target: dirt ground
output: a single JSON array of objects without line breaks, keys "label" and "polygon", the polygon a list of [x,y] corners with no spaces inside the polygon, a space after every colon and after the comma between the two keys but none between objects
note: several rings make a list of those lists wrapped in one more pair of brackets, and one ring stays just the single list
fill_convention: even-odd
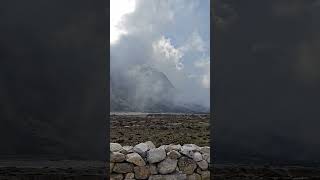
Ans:
[{"label": "dirt ground", "polygon": [[111,114],[110,116],[111,124],[110,141],[113,142],[119,143],[123,145],[134,145],[143,142],[147,141],[151,141],[157,146],[165,144],[196,144],[200,146],[210,146],[210,136],[209,121],[210,117],[209,114]]}]

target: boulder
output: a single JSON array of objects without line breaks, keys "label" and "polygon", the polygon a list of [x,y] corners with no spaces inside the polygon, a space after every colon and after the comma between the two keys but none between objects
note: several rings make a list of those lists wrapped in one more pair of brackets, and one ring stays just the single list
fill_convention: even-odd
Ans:
[{"label": "boulder", "polygon": [[148,178],[151,174],[150,170],[148,166],[137,166],[133,168],[135,169],[134,170],[135,178],[138,179],[148,179]]},{"label": "boulder", "polygon": [[109,169],[111,174],[112,170],[113,172],[114,163],[110,163]]},{"label": "boulder", "polygon": [[149,165],[150,173],[153,175],[158,174],[158,171],[156,165],[152,164]]},{"label": "boulder", "polygon": [[181,171],[186,174],[189,175],[193,174],[194,170],[198,167],[197,166],[196,162],[192,159],[185,157],[181,157],[178,161],[178,166],[180,170]]},{"label": "boulder", "polygon": [[121,174],[110,174],[110,180],[122,180],[123,179],[123,175]]},{"label": "boulder", "polygon": [[126,161],[134,164],[138,166],[145,166],[146,164],[142,157],[137,153],[129,153],[131,154],[127,154],[126,157]]},{"label": "boulder", "polygon": [[199,174],[195,173],[191,175],[189,175],[187,176],[187,180],[202,180],[201,176]]},{"label": "boulder", "polygon": [[174,172],[176,169],[178,160],[169,158],[166,158],[166,159],[158,164],[157,169],[160,174],[168,174]]},{"label": "boulder", "polygon": [[130,163],[117,163],[114,165],[113,172],[119,173],[123,174],[121,173],[128,173],[133,172],[133,169],[134,165]]},{"label": "boulder", "polygon": [[153,149],[157,147],[152,143],[154,142],[148,141],[144,143],[147,144],[147,145],[149,149]]},{"label": "boulder", "polygon": [[110,152],[118,152],[122,150],[122,146],[120,144],[116,143],[110,143]]},{"label": "boulder", "polygon": [[181,149],[180,153],[185,155],[191,158],[193,158],[194,152],[195,152],[200,149],[199,148],[199,147],[193,144],[186,144],[182,146]]},{"label": "boulder", "polygon": [[134,145],[133,151],[137,153],[143,157],[146,157],[146,153],[149,149],[148,145],[144,143],[141,143],[139,144],[135,146]]},{"label": "boulder", "polygon": [[177,159],[181,157],[181,155],[178,151],[174,150],[171,150],[171,151],[167,153],[167,157],[171,158],[172,159]]},{"label": "boulder", "polygon": [[210,171],[203,171],[201,175],[202,180],[210,180]]},{"label": "boulder", "polygon": [[204,153],[206,154],[202,154],[203,159],[207,161],[209,164],[210,162],[210,154]]},{"label": "boulder", "polygon": [[171,144],[167,146],[166,147],[166,151],[169,152],[173,150],[180,152],[178,151],[180,151],[182,146],[180,144],[176,145]]},{"label": "boulder", "polygon": [[199,152],[203,154],[210,154],[210,147],[208,146],[203,146],[205,147],[200,147],[200,148]]},{"label": "boulder", "polygon": [[187,178],[186,174],[171,174],[169,175],[153,175],[149,177],[149,180],[186,180]]},{"label": "boulder", "polygon": [[202,153],[196,152],[193,154],[193,160],[197,162],[204,160],[203,159],[203,158],[201,154]]},{"label": "boulder", "polygon": [[110,162],[116,163],[117,162],[123,162],[126,158],[127,157],[123,154],[119,152],[111,152],[110,155]]},{"label": "boulder", "polygon": [[157,163],[165,159],[166,157],[166,153],[164,149],[160,148],[154,148],[156,149],[152,149],[147,152],[147,161],[152,164],[155,163]]},{"label": "boulder", "polygon": [[125,179],[123,180],[134,180],[135,177],[133,176],[135,176],[134,173],[128,173],[125,175]]},{"label": "boulder", "polygon": [[197,164],[201,170],[207,170],[208,168],[208,162],[206,160],[202,160],[202,161],[197,162]]},{"label": "boulder", "polygon": [[123,146],[121,152],[121,153],[126,154],[135,152],[133,150],[133,146]]}]

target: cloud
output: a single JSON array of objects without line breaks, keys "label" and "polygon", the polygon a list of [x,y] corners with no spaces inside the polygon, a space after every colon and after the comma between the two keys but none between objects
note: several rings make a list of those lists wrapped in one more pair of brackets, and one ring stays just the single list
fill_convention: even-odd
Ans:
[{"label": "cloud", "polygon": [[[122,72],[130,66],[147,64],[164,73],[180,93],[180,97],[176,97],[179,99],[192,99],[192,103],[197,102],[209,107],[209,92],[207,89],[210,83],[210,71],[209,66],[206,68],[198,68],[194,66],[194,62],[205,57],[209,60],[209,39],[210,34],[209,23],[210,18],[209,13],[209,0],[136,0],[134,11],[123,16],[122,20],[116,26],[127,33],[120,35],[118,42],[111,44],[111,72]],[[188,76],[191,74],[197,76],[196,81]],[[188,96],[194,96],[191,98],[184,98]]]},{"label": "cloud", "polygon": [[161,58],[157,58],[155,59],[160,61],[160,62],[157,63],[162,63],[161,61],[164,61],[164,63],[173,63],[178,71],[183,69],[183,65],[182,60],[183,54],[180,50],[175,48],[171,43],[170,39],[163,36],[161,36],[161,38],[157,41],[152,44],[153,49],[155,54],[159,54]]}]

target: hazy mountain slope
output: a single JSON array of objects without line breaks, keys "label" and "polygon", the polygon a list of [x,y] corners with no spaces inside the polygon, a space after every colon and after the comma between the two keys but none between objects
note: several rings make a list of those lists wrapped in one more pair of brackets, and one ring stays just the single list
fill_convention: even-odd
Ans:
[{"label": "hazy mountain slope", "polygon": [[111,73],[111,82],[110,86],[111,90],[110,96],[111,102],[110,100],[111,111],[128,111],[151,112],[198,112],[205,111],[203,107],[198,105],[190,104],[188,105],[175,102],[175,99],[177,92],[174,86],[165,74],[147,65],[138,65],[130,67],[126,72]]}]

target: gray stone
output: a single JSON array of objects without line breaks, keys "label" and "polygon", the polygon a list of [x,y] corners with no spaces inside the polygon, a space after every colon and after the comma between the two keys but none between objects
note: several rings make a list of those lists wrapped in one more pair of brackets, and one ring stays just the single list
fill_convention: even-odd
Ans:
[{"label": "gray stone", "polygon": [[187,178],[186,174],[171,174],[169,175],[153,175],[149,177],[149,180],[186,180]]},{"label": "gray stone", "polygon": [[123,175],[121,174],[110,174],[110,180],[122,180],[123,179]]},{"label": "gray stone", "polygon": [[182,146],[180,144],[176,145],[171,144],[167,146],[166,147],[166,151],[169,152],[173,150],[180,152],[178,151],[180,151]]},{"label": "gray stone", "polygon": [[134,168],[135,178],[138,179],[148,179],[148,178],[151,174],[149,167],[145,166],[137,166],[135,167]]},{"label": "gray stone", "polygon": [[114,163],[110,163],[109,169],[111,174],[112,170],[113,172]]},{"label": "gray stone", "polygon": [[152,143],[154,142],[148,141],[144,143],[147,144],[149,149],[153,149],[157,147]]},{"label": "gray stone", "polygon": [[196,151],[193,155],[193,160],[197,162],[201,161],[202,160],[203,160],[201,153],[197,152]]},{"label": "gray stone", "polygon": [[123,154],[119,152],[111,152],[110,155],[110,161],[115,163],[116,162],[123,162],[126,158],[127,157]]},{"label": "gray stone", "polygon": [[208,162],[206,160],[202,160],[202,161],[197,162],[197,164],[201,170],[207,170],[208,168]]},{"label": "gray stone", "polygon": [[150,173],[153,175],[158,174],[157,168],[156,165],[152,164],[149,165]]},{"label": "gray stone", "polygon": [[171,150],[171,151],[167,153],[167,156],[172,159],[177,159],[181,157],[181,155],[178,151],[174,150]]},{"label": "gray stone", "polygon": [[200,147],[199,153],[200,152],[203,154],[210,154],[210,147],[208,146],[204,146],[206,147]]},{"label": "gray stone", "polygon": [[133,172],[133,169],[134,165],[130,163],[117,163],[114,165],[113,172],[120,173],[128,173]]},{"label": "gray stone", "polygon": [[195,173],[191,175],[189,175],[187,176],[187,180],[201,180],[201,176],[199,174]]},{"label": "gray stone", "polygon": [[206,154],[202,154],[203,159],[207,161],[209,164],[210,162],[210,154],[204,153]]},{"label": "gray stone", "polygon": [[166,153],[164,149],[160,148],[154,148],[156,149],[152,149],[147,152],[147,161],[152,164],[155,163],[157,163],[165,159],[166,157]]},{"label": "gray stone", "polygon": [[122,150],[122,146],[120,144],[116,143],[110,143],[110,152],[118,152]]},{"label": "gray stone", "polygon": [[139,144],[135,146],[134,145],[133,151],[137,153],[143,157],[146,157],[146,153],[149,149],[148,145],[144,143],[141,143]]},{"label": "gray stone", "polygon": [[134,164],[138,166],[145,166],[146,164],[142,157],[137,153],[129,153],[131,154],[127,154],[126,157],[126,161],[127,161]]},{"label": "gray stone", "polygon": [[210,171],[202,171],[201,176],[202,180],[210,180]]},{"label": "gray stone", "polygon": [[157,168],[159,173],[162,174],[168,174],[174,172],[176,169],[178,160],[174,159],[166,158],[166,159],[158,164]]},{"label": "gray stone", "polygon": [[125,180],[133,180],[135,175],[133,174],[135,173],[127,173],[125,176]]},{"label": "gray stone", "polygon": [[121,152],[121,153],[126,154],[134,152],[133,150],[133,146],[123,146]]},{"label": "gray stone", "polygon": [[180,170],[181,171],[186,174],[189,175],[193,174],[194,171],[197,167],[197,165],[195,161],[194,160],[187,157],[181,157],[178,162],[178,166]]},{"label": "gray stone", "polygon": [[193,158],[194,151],[195,152],[199,150],[199,147],[193,144],[186,144],[182,146],[181,149],[180,153],[185,155],[191,158]]}]

